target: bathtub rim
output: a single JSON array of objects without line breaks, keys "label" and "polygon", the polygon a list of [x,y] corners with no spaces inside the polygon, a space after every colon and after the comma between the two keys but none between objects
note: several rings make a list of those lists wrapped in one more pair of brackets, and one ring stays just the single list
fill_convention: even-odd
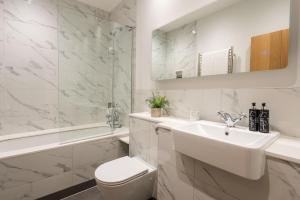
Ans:
[{"label": "bathtub rim", "polygon": [[110,127],[105,123],[90,123],[92,124],[87,124],[75,126],[62,127],[58,128],[48,129],[43,130],[26,132],[9,134],[10,135],[0,135],[0,142],[3,142],[9,140],[19,139],[24,138],[37,136],[51,134],[63,132],[65,132],[79,130],[92,128],[103,127]]},{"label": "bathtub rim", "polygon": [[[26,155],[40,152],[69,146],[78,144],[91,142],[104,139],[116,137],[114,138],[120,138],[125,136],[129,136],[129,129],[126,127],[121,127],[123,128],[116,129],[107,134],[97,136],[89,137],[85,138],[87,139],[82,139],[65,143],[61,143],[59,142],[47,145],[37,146],[30,148],[26,148],[19,150],[1,153],[0,154],[0,161],[4,159],[7,159],[16,157]],[[88,125],[80,126],[81,127],[85,127],[87,128],[73,129],[66,129],[71,127],[69,127],[60,129],[59,130],[64,130],[59,132],[58,131],[54,131],[52,130],[57,130],[59,129],[51,129],[51,132],[49,133],[49,130],[46,130],[41,133],[38,130],[39,134],[37,134],[25,137],[20,137],[16,138],[16,137],[9,139],[9,140],[26,138],[29,137],[40,136],[42,135],[59,133],[65,131],[80,130],[84,129],[101,127],[102,126],[97,126],[91,127]],[[4,142],[8,140],[3,140],[0,142]]]}]

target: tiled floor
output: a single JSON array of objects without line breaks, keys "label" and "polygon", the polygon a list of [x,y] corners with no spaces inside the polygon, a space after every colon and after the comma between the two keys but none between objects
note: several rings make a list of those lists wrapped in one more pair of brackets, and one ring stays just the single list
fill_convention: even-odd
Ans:
[{"label": "tiled floor", "polygon": [[102,198],[100,193],[96,187],[94,187],[90,189],[84,191],[71,196],[64,199],[62,200],[103,200],[103,198]]}]

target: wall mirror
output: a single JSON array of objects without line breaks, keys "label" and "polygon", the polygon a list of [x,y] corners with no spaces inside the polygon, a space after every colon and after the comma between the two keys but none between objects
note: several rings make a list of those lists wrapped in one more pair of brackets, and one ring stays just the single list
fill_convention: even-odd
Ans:
[{"label": "wall mirror", "polygon": [[152,79],[158,80],[201,77],[206,76],[237,73],[264,71],[283,69],[288,66],[289,44],[290,6],[290,0],[223,0],[204,8],[153,31],[152,36]]}]

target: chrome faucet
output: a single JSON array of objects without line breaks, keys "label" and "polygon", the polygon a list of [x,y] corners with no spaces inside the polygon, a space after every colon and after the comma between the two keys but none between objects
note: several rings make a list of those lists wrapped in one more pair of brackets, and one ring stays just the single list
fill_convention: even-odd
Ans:
[{"label": "chrome faucet", "polygon": [[117,103],[115,106],[114,103],[108,103],[108,107],[106,117],[107,121],[106,122],[112,129],[116,128],[120,128],[122,126],[120,122],[120,115]]},{"label": "chrome faucet", "polygon": [[243,113],[239,114],[239,117],[236,118],[232,117],[232,115],[228,113],[221,111],[220,111],[217,113],[225,123],[227,127],[232,128],[230,127],[235,127],[236,124],[245,118],[247,118],[247,115]]}]

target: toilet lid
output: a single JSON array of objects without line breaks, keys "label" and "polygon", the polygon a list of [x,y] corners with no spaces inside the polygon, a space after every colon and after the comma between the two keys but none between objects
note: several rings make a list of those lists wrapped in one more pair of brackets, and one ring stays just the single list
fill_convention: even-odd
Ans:
[{"label": "toilet lid", "polygon": [[102,184],[111,185],[115,185],[122,184],[145,174],[149,171],[147,165],[135,158],[131,158],[127,156],[126,156],[103,164],[98,167],[95,172],[95,176],[98,180],[99,181],[104,183]]}]

